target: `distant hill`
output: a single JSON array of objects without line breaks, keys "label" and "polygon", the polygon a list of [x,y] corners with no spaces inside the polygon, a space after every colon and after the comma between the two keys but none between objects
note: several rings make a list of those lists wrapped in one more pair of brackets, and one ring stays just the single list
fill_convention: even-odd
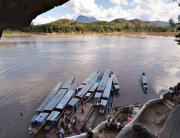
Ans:
[{"label": "distant hill", "polygon": [[29,32],[35,32],[54,33],[52,32],[61,33],[104,33],[123,32],[170,32],[174,30],[174,28],[168,26],[164,26],[156,25],[156,24],[144,21],[138,19],[128,20],[121,18],[113,20],[109,22],[105,21],[98,21],[92,17],[79,16],[77,20],[76,21],[67,19],[62,19],[49,23],[41,25],[32,25],[27,28],[26,28],[22,31]]},{"label": "distant hill", "polygon": [[148,21],[149,23],[158,25],[163,26],[169,26],[169,22],[162,21],[156,20],[158,21]]},{"label": "distant hill", "polygon": [[89,17],[81,15],[80,16],[79,15],[75,21],[77,22],[84,23],[88,23],[97,22],[98,20],[94,17]]}]

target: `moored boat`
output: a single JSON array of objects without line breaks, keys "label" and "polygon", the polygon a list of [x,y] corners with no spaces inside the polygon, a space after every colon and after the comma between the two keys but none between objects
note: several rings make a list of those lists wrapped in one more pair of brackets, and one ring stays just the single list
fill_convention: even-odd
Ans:
[{"label": "moored boat", "polygon": [[144,90],[146,93],[148,89],[147,78],[145,73],[142,73],[141,77],[143,90]]},{"label": "moored boat", "polygon": [[50,113],[41,113],[36,117],[34,116],[31,122],[31,127],[29,129],[30,132],[28,133],[32,133],[37,134],[39,131],[45,124],[47,120],[46,120],[49,114]]}]

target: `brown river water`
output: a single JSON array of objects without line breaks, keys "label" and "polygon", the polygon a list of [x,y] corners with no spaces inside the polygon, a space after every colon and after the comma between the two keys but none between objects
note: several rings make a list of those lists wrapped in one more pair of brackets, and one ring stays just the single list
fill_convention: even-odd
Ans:
[{"label": "brown river water", "polygon": [[[176,84],[180,79],[180,46],[178,46],[172,37],[138,37],[94,36],[66,36],[62,37],[4,37],[0,42],[0,138],[27,138],[34,137],[27,132],[30,125],[30,121],[36,109],[51,89],[55,86],[58,81],[64,82],[70,75],[75,75],[77,81],[80,83],[92,72],[97,69],[104,70],[107,68],[111,69],[117,76],[120,84],[120,95],[114,97],[114,106],[124,105],[134,103],[144,103],[149,100],[158,97],[160,93],[167,89],[171,86]],[[147,94],[143,93],[140,83],[140,76],[142,72],[146,72],[148,78],[149,90]],[[23,116],[19,115],[22,111]],[[38,137],[42,137],[40,134]]]}]

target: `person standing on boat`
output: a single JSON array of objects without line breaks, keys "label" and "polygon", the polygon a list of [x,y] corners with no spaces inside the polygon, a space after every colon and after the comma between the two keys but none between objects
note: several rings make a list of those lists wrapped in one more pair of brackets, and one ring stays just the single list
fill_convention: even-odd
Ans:
[{"label": "person standing on boat", "polygon": [[59,132],[59,138],[63,138],[64,136],[64,129],[62,128]]},{"label": "person standing on boat", "polygon": [[87,137],[88,138],[93,138],[94,133],[93,133],[91,128],[88,129],[90,130],[86,133]]},{"label": "person standing on boat", "polygon": [[75,130],[76,123],[76,119],[77,119],[75,116],[72,122],[73,129]]}]

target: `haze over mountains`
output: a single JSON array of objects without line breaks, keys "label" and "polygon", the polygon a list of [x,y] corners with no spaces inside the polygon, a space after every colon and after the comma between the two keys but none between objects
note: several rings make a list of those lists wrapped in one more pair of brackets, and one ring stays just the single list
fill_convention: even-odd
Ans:
[{"label": "haze over mountains", "polygon": [[[89,16],[79,15],[76,20],[73,20],[73,21],[81,23],[91,23],[99,21],[100,20],[98,20],[94,17]],[[169,23],[167,22],[163,22],[165,21],[156,20],[158,21],[141,21],[143,22],[149,24],[153,24],[163,26],[169,26]],[[122,24],[124,22],[128,23],[127,22],[132,20],[128,20],[121,18],[117,18],[119,19],[116,19],[112,21],[111,22],[119,20],[121,20]],[[139,19],[134,19],[137,20]],[[140,21],[142,20],[138,20]]]}]

